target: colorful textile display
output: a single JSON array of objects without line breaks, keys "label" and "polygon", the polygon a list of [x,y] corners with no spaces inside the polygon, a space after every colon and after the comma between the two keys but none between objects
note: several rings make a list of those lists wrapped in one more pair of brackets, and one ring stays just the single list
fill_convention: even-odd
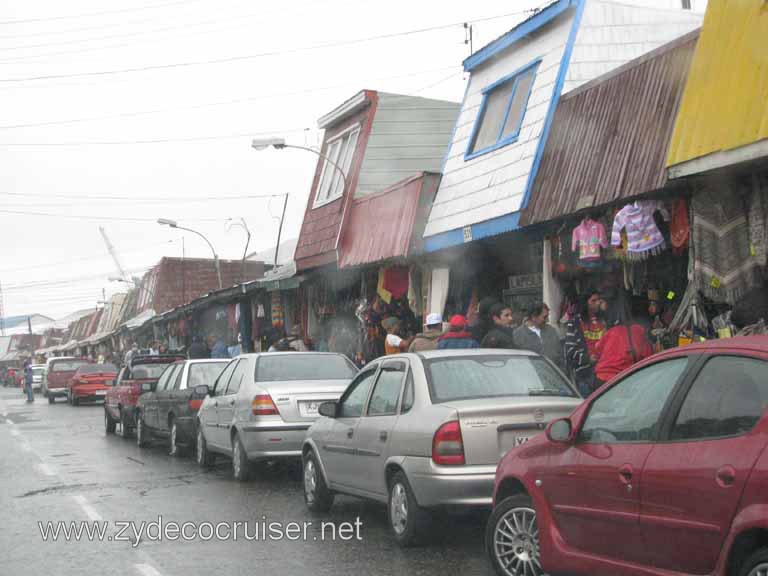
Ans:
[{"label": "colorful textile display", "polygon": [[752,190],[748,199],[748,218],[750,234],[751,250],[752,254],[761,266],[765,266],[768,262],[768,231],[766,230],[768,218],[768,184],[768,175],[764,174],[753,174]]},{"label": "colorful textile display", "polygon": [[388,304],[391,302],[392,294],[385,288],[386,268],[380,268],[378,274],[377,293],[382,300]]},{"label": "colorful textile display", "polygon": [[601,250],[608,247],[608,241],[604,226],[599,222],[586,217],[580,225],[575,228],[572,234],[572,250],[575,252],[578,248],[579,259],[583,261],[591,261],[600,260],[601,256]]},{"label": "colorful textile display", "polygon": [[720,188],[716,190],[705,190],[694,195],[692,203],[693,226],[694,266],[693,274],[695,286],[714,302],[725,302],[732,305],[745,293],[761,281],[758,259],[751,252],[750,232],[746,214],[740,197],[736,190]]},{"label": "colorful textile display", "polygon": [[637,201],[622,208],[614,218],[611,240],[611,246],[621,246],[621,230],[626,230],[628,244],[627,249],[627,255],[630,260],[639,260],[644,259],[651,255],[660,253],[664,247],[664,238],[654,219],[654,213],[660,208],[658,202],[650,201]]},{"label": "colorful textile display", "polygon": [[389,292],[393,298],[400,300],[408,293],[409,283],[409,268],[404,266],[392,266],[385,269],[383,286],[385,290]]},{"label": "colorful textile display", "polygon": [[688,206],[685,198],[680,198],[675,201],[672,210],[672,215],[670,227],[671,243],[675,254],[681,254],[688,246],[690,235],[690,228],[688,214]]}]

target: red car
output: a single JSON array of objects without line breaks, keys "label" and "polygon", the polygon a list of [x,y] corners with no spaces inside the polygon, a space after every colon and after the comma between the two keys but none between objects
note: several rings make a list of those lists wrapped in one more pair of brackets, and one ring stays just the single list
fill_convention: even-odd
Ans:
[{"label": "red car", "polygon": [[695,575],[730,576],[765,576],[768,572],[768,418],[764,413],[768,400],[768,336],[752,336],[695,344],[657,354],[621,374],[592,395],[569,418],[552,421],[544,434],[507,453],[498,466],[494,494],[494,509],[486,528],[486,549],[498,574],[536,576],[546,573],[591,576],[672,576]]},{"label": "red car", "polygon": [[112,364],[87,364],[79,367],[67,384],[67,398],[70,404],[77,406],[81,401],[94,400],[103,400],[107,392],[112,386],[117,376],[117,367]]}]

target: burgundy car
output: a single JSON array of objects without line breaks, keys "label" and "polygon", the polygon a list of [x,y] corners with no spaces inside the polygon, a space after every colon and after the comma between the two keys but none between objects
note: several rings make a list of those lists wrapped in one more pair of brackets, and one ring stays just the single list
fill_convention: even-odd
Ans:
[{"label": "burgundy car", "polygon": [[537,576],[544,573],[592,576],[680,576],[684,575],[763,576],[768,573],[768,418],[764,413],[768,400],[768,335],[711,341],[670,350],[652,357],[619,375],[592,395],[569,418],[552,421],[544,434],[506,454],[497,468],[493,511],[486,528],[486,548],[498,574]]}]

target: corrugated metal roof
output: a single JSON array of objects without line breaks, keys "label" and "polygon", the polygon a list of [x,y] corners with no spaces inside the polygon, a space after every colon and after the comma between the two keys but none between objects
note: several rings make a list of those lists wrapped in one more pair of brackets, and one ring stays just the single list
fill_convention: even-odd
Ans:
[{"label": "corrugated metal roof", "polygon": [[380,193],[370,195],[354,200],[339,248],[339,268],[363,265],[383,261],[388,259],[408,256],[413,246],[413,239],[420,241],[425,221],[427,208],[431,205],[440,175],[432,173],[422,173],[417,176],[405,180]]},{"label": "corrugated metal roof", "polygon": [[668,167],[716,152],[734,149],[768,138],[768,23],[768,3],[758,0],[710,0],[673,134],[667,161]]},{"label": "corrugated metal roof", "polygon": [[531,224],[557,218],[592,206],[605,204],[662,188],[666,181],[665,163],[670,136],[698,35],[697,30],[582,86],[562,97],[558,106],[533,189],[531,200],[521,219],[523,224]]}]

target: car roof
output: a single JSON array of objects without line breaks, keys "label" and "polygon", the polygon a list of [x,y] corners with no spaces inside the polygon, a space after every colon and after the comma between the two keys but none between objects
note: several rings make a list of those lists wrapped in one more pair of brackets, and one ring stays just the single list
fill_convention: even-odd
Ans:
[{"label": "car roof", "polygon": [[208,358],[206,359],[188,359],[183,361],[187,364],[193,364],[214,363],[227,363],[232,359],[218,358]]},{"label": "car roof", "polygon": [[472,348],[470,349],[450,349],[422,351],[415,354],[424,359],[431,359],[451,357],[460,357],[483,356],[495,355],[502,356],[522,356],[537,357],[541,355],[527,350],[509,349],[496,349]]},{"label": "car roof", "polygon": [[267,352],[240,354],[237,358],[256,358],[260,356],[266,356],[289,355],[292,357],[301,355],[302,356],[312,355],[317,356],[333,356],[337,357],[340,356],[345,357],[342,353],[311,351],[302,352],[296,351],[277,351],[275,352]]},{"label": "car roof", "polygon": [[667,350],[658,355],[657,357],[671,355],[712,353],[716,352],[720,353],[725,352],[747,352],[745,351],[768,353],[768,335],[753,335],[751,336],[738,336],[730,338],[710,340],[703,342],[697,342],[687,345]]}]

